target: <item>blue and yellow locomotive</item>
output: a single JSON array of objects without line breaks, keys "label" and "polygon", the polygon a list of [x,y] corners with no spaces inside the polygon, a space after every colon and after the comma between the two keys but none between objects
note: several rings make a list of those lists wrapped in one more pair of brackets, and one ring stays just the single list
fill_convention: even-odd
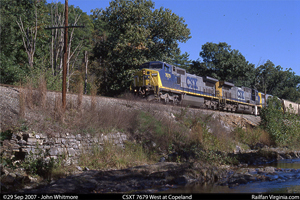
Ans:
[{"label": "blue and yellow locomotive", "polygon": [[258,115],[262,106],[263,94],[258,92],[257,90],[245,87],[237,87],[232,83],[224,81],[220,81],[214,78],[208,77],[202,77],[187,73],[186,70],[160,61],[153,61],[142,64],[139,71],[134,75],[133,92],[137,95],[147,98],[149,101],[154,100],[177,104],[186,105],[197,107],[222,110],[227,111],[253,114]]}]

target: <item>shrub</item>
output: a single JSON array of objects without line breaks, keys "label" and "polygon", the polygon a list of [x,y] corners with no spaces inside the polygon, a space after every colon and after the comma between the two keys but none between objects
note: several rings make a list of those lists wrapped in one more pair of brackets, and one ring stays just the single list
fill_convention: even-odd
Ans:
[{"label": "shrub", "polygon": [[270,134],[272,142],[277,146],[288,146],[292,148],[297,148],[299,143],[300,131],[300,123],[297,115],[291,114],[289,112],[283,113],[282,105],[280,101],[277,97],[272,97],[274,98],[268,99],[268,106],[262,109],[261,114],[261,126]]},{"label": "shrub", "polygon": [[13,132],[12,130],[5,130],[7,131],[0,132],[0,141],[1,143],[0,144],[2,144],[2,141],[6,140],[10,140],[12,138]]},{"label": "shrub", "polygon": [[42,177],[47,179],[51,179],[52,171],[57,165],[57,161],[55,159],[48,157],[50,156],[49,151],[49,149],[48,149],[44,152],[42,149],[38,148],[37,147],[37,151],[33,153],[34,152],[30,152],[22,164],[22,166],[26,171],[28,173],[32,175],[38,175]]},{"label": "shrub", "polygon": [[270,145],[271,143],[270,138],[268,133],[262,129],[258,127],[251,127],[243,128],[239,126],[238,126],[232,131],[233,139],[240,143],[242,143],[246,144],[250,147],[253,148],[257,143],[261,143],[266,145]]}]

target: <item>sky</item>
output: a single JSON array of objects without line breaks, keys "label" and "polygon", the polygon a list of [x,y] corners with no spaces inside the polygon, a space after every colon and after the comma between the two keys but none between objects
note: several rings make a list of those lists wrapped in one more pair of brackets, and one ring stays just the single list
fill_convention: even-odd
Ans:
[{"label": "sky", "polygon": [[[272,61],[276,66],[280,65],[284,70],[291,68],[296,74],[300,76],[300,0],[152,0],[155,4],[155,9],[162,7],[167,8],[180,17],[182,17],[190,30],[192,38],[185,43],[180,43],[179,46],[182,53],[187,52],[191,60],[202,59],[199,55],[202,45],[208,42],[218,43],[225,42],[233,49],[238,50],[246,59],[250,63],[254,64],[256,67],[263,64],[268,60]],[[89,15],[91,10],[97,8],[107,8],[111,0],[68,0],[68,4],[78,7]],[[66,0],[47,0],[48,3],[60,1],[64,4]]]}]

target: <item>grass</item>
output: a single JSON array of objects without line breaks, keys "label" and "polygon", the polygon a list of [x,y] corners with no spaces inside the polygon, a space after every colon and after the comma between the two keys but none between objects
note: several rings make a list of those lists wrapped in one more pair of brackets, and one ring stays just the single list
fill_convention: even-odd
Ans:
[{"label": "grass", "polygon": [[152,157],[151,159],[151,154],[147,153],[140,144],[138,144],[128,141],[125,142],[125,148],[120,147],[115,145],[109,141],[106,141],[103,146],[94,145],[91,151],[82,153],[79,159],[79,165],[82,166],[87,167],[90,169],[104,170],[107,169],[121,169],[141,165],[154,163]]}]

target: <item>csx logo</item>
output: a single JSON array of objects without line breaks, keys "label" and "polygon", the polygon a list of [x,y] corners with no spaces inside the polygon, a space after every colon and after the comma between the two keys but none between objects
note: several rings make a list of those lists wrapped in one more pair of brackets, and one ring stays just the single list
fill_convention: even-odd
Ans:
[{"label": "csx logo", "polygon": [[189,88],[198,89],[197,84],[197,79],[196,78],[188,77],[186,79],[186,83]]},{"label": "csx logo", "polygon": [[165,77],[168,79],[172,78],[171,77],[171,74],[165,73]]},{"label": "csx logo", "polygon": [[238,99],[245,99],[244,96],[244,91],[239,90],[238,89],[237,94]]}]

